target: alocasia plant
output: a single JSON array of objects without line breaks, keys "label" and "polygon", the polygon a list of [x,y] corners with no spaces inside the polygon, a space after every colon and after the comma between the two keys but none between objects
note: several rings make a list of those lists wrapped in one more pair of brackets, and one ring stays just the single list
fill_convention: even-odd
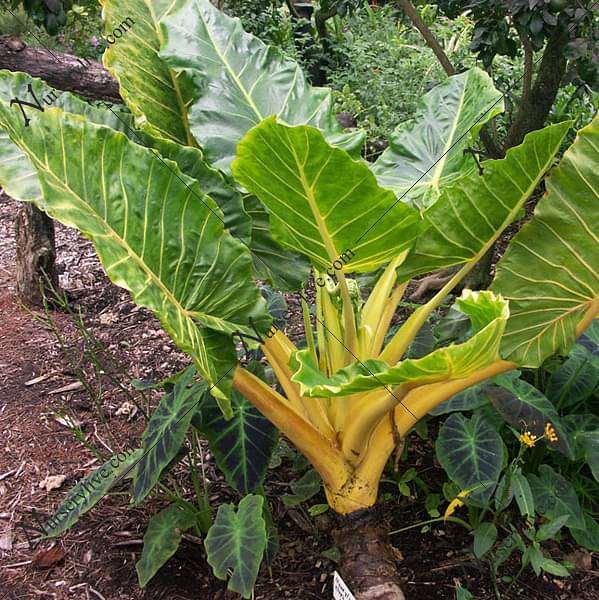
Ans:
[{"label": "alocasia plant", "polygon": [[[599,117],[583,129],[544,183],[547,189],[531,220],[513,240],[499,264],[491,291],[463,291],[455,306],[470,319],[472,335],[463,342],[442,347],[420,358],[406,358],[407,350],[431,315],[513,221],[552,165],[570,123],[560,123],[532,133],[503,159],[482,161],[481,169],[463,152],[472,137],[502,104],[488,77],[476,69],[454,77],[426,96],[415,121],[398,132],[390,149],[372,166],[357,157],[362,134],[342,131],[335,121],[329,90],[311,88],[297,65],[250,35],[206,0],[135,0],[126,4],[103,0],[106,27],[133,14],[137,27],[105,53],[104,62],[121,84],[121,95],[131,112],[92,108],[65,92],[44,112],[28,108],[29,124],[11,98],[27,98],[29,83],[42,94],[45,85],[22,74],[0,73],[0,184],[16,199],[34,202],[52,217],[77,228],[93,242],[108,276],[156,315],[177,344],[190,355],[211,391],[195,407],[194,426],[210,428],[217,402],[226,418],[240,419],[229,429],[221,423],[207,437],[236,451],[235,436],[252,436],[245,424],[250,403],[305,454],[322,479],[329,505],[340,514],[350,514],[375,504],[380,477],[390,454],[423,416],[455,394],[489,378],[522,366],[537,367],[548,355],[565,352],[599,311],[598,176]],[[300,350],[273,322],[254,279],[256,274],[281,288],[300,289],[311,273],[316,285],[315,330],[305,309],[306,348]],[[170,441],[137,469],[133,482],[140,501],[176,452],[171,440],[182,440],[175,418],[191,403],[187,396],[164,402],[144,437],[144,449],[162,430]],[[393,316],[412,277],[454,265],[457,271],[440,292],[419,308],[387,339]],[[238,338],[263,352],[283,393],[239,362]],[[259,489],[267,465],[263,459],[258,468],[226,476],[243,494]],[[249,523],[261,509],[250,500],[237,516],[229,509],[220,512],[219,532]],[[355,275],[377,271],[381,273],[365,301]],[[273,431],[267,428],[251,442],[266,456],[274,447]],[[240,568],[233,587],[248,597],[252,581]],[[212,563],[220,577],[233,565]],[[346,567],[349,579],[358,580],[355,563]],[[267,535],[263,527],[243,532],[246,536]],[[141,576],[144,583],[156,570],[150,564]],[[173,517],[188,523],[187,516],[172,509]],[[170,556],[174,536],[160,555]],[[158,532],[170,516],[161,514]],[[215,533],[209,539],[208,550],[215,548]]]}]

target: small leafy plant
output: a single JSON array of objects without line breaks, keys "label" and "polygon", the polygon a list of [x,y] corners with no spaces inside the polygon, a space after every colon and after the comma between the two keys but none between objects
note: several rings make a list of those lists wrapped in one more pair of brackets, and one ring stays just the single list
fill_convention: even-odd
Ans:
[{"label": "small leafy plant", "polygon": [[[490,291],[464,291],[455,305],[471,322],[468,338],[413,359],[405,355],[430,316],[514,220],[555,161],[555,155],[571,123],[564,122],[530,134],[502,160],[475,161],[470,150],[483,123],[501,110],[502,98],[484,72],[474,68],[449,79],[426,95],[414,119],[395,130],[388,150],[372,165],[360,159],[363,133],[343,130],[333,114],[330,90],[310,87],[298,66],[241,29],[239,21],[226,17],[206,0],[178,0],[169,8],[151,0],[122,3],[105,0],[102,13],[108,31],[129,15],[137,26],[104,53],[104,63],[118,80],[127,109],[93,107],[64,92],[50,108],[34,105],[30,95],[44,96],[49,88],[23,74],[0,74],[0,183],[13,198],[31,202],[91,239],[110,279],[130,291],[135,302],[153,311],[177,344],[191,356],[201,382],[189,370],[162,399],[142,438],[142,447],[131,463],[132,493],[135,503],[147,497],[180,450],[188,428],[193,427],[222,449],[219,461],[230,483],[246,496],[237,509],[222,505],[204,543],[216,576],[231,578],[228,586],[248,598],[270,535],[260,489],[279,430],[304,454],[322,480],[329,507],[345,516],[374,506],[381,476],[392,451],[430,411],[462,390],[519,368],[536,368],[554,353],[566,353],[595,317],[599,308],[597,213],[599,118],[584,128],[545,182],[547,191],[530,222],[514,238],[499,265]],[[312,316],[304,293],[305,348],[298,348],[276,323],[254,278],[264,279],[280,290],[305,289],[311,276],[316,293]],[[168,540],[167,549],[140,577],[143,585],[175,548],[183,531],[198,524],[201,511],[178,502],[155,517],[146,536]],[[411,279],[452,265],[456,269],[441,291],[417,309],[388,337],[394,314]],[[353,524],[341,545],[383,561],[385,542],[364,537]],[[262,367],[249,360],[238,341],[251,353],[259,349],[277,381],[275,389]],[[377,572],[394,597],[402,597],[399,585],[388,568]],[[366,299],[355,274],[378,274]],[[485,428],[477,417],[455,424],[467,434]],[[496,483],[484,473],[469,474],[479,484],[491,495]],[[564,444],[559,424],[550,416],[548,422],[559,436],[549,444]],[[341,560],[350,581],[360,581],[359,574]]]}]

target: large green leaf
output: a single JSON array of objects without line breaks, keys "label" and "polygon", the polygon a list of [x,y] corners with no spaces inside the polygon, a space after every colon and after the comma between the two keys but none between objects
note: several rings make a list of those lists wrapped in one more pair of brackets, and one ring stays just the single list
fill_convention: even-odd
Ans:
[{"label": "large green leaf", "polygon": [[557,435],[557,440],[553,441],[546,435],[543,440],[549,445],[559,449],[569,458],[573,458],[573,451],[567,430],[562,423],[555,407],[538,389],[513,374],[497,376],[493,381],[498,385],[489,388],[488,392],[495,408],[510,424],[522,432],[526,431],[538,437],[544,436],[546,427],[551,425]]},{"label": "large green leaf", "polygon": [[517,216],[524,203],[534,190],[545,172],[550,166],[570,123],[562,123],[528,134],[522,144],[509,150],[504,159],[484,161],[484,173],[482,177],[475,169],[454,183],[444,187],[438,201],[424,213],[424,224],[416,243],[405,261],[398,270],[399,280],[406,280],[423,273],[435,271],[448,266],[478,261],[504,230]]},{"label": "large green leaf", "polygon": [[109,34],[120,25],[125,31],[121,38],[107,49],[103,58],[103,63],[119,82],[120,93],[136,119],[137,124],[154,134],[181,144],[194,147],[196,143],[190,130],[187,115],[188,107],[194,99],[194,87],[185,73],[176,74],[158,54],[164,38],[159,22],[172,5],[172,0],[103,0],[103,16],[105,31]]},{"label": "large green leaf", "polygon": [[288,59],[277,48],[267,46],[259,39],[243,30],[238,19],[226,16],[206,0],[174,0],[173,8],[163,22],[167,41],[161,55],[174,70],[188,70],[202,82],[198,100],[191,105],[189,116],[192,131],[206,152],[208,160],[220,168],[228,168],[234,157],[236,145],[248,130],[270,115],[276,115],[290,125],[308,124],[320,129],[331,143],[359,152],[363,139],[362,132],[344,132],[336,119],[330,89],[310,87],[296,62]]},{"label": "large green leaf", "polygon": [[193,526],[196,520],[195,514],[191,510],[183,508],[176,504],[172,504],[151,518],[143,539],[144,543],[142,554],[136,565],[140,587],[144,587],[177,550],[181,541],[182,533]]},{"label": "large green leaf", "polygon": [[176,162],[182,172],[198,181],[203,192],[212,198],[223,212],[225,228],[235,237],[247,245],[251,243],[252,225],[252,220],[244,208],[243,197],[232,180],[221,172],[213,168],[207,163],[201,150],[197,148],[186,146],[144,133],[133,135],[133,140],[157,149],[161,157]]},{"label": "large green leaf", "polygon": [[588,514],[584,514],[584,527],[579,529],[575,528],[570,528],[570,531],[573,537],[578,544],[594,552],[599,552],[599,523]]},{"label": "large green leaf", "polygon": [[202,404],[199,416],[194,422],[208,442],[219,468],[223,472],[228,483],[241,494],[247,494],[257,491],[262,484],[268,467],[271,455],[278,441],[278,434],[276,428],[251,404],[240,394],[234,390],[231,399],[232,417],[226,421],[216,401],[208,393]]},{"label": "large green leaf", "polygon": [[441,426],[436,443],[436,452],[437,458],[449,477],[463,490],[475,489],[468,497],[476,501],[489,501],[501,473],[503,462],[503,443],[499,434],[480,414],[473,415],[470,419],[459,413],[453,413]]},{"label": "large green leaf", "polygon": [[434,88],[423,97],[414,119],[398,126],[389,141],[389,146],[372,167],[380,185],[391,189],[404,201],[425,208],[436,201],[443,186],[459,177],[463,172],[477,169],[473,156],[464,154],[464,149],[471,143],[484,123],[503,110],[502,96],[494,87],[491,79],[482,69],[474,68],[454,76]]},{"label": "large green leaf", "polygon": [[94,242],[100,260],[113,282],[129,290],[135,302],[152,310],[178,345],[192,356],[201,375],[215,387],[213,393],[223,400],[223,410],[228,410],[225,400],[230,391],[237,356],[230,335],[237,330],[252,334],[249,319],[253,319],[259,329],[266,330],[270,321],[264,301],[252,280],[252,260],[247,248],[224,231],[222,214],[212,199],[203,194],[198,183],[181,173],[174,163],[161,160],[151,151],[135,144],[118,132],[88,123],[83,118],[54,109],[33,116],[30,126],[25,127],[18,112],[0,100],[0,126],[29,158],[37,170],[43,193],[38,205],[54,218],[79,229]]},{"label": "large green leaf", "polygon": [[262,496],[248,495],[240,501],[237,513],[232,504],[225,504],[220,506],[215,520],[206,537],[205,544],[207,559],[216,577],[225,581],[230,574],[228,589],[238,593],[248,600],[251,596],[253,587],[266,545],[266,528],[262,513],[264,500]]},{"label": "large green leaf", "polygon": [[596,270],[599,263],[599,171],[597,159],[599,146],[599,115],[592,123],[580,130],[574,143],[565,153],[558,167],[553,170],[547,180],[547,193],[536,206],[534,218],[515,236],[497,267],[497,274],[492,288],[510,301],[510,316],[502,343],[502,356],[525,367],[537,367],[549,356],[555,353],[567,354],[576,337],[576,327],[588,310],[599,305],[599,276]]},{"label": "large green leaf", "polygon": [[250,247],[254,260],[255,273],[257,277],[271,282],[273,286],[281,290],[298,290],[308,278],[310,273],[310,266],[308,260],[302,255],[283,248],[273,239],[270,228],[270,220],[268,212],[255,196],[249,195],[244,198],[244,207],[246,212],[251,218],[251,236]]},{"label": "large green leaf", "polygon": [[406,382],[423,384],[465,377],[494,361],[498,355],[500,341],[508,315],[507,303],[490,292],[474,292],[466,290],[457,302],[460,309],[470,317],[475,333],[470,339],[463,343],[440,348],[421,359],[406,359],[391,367],[383,360],[369,360],[353,363],[329,377],[322,373],[314,363],[308,350],[302,350],[293,354],[290,361],[290,367],[294,373],[291,379],[299,384],[302,395],[325,397],[343,396],[385,386],[395,386]]},{"label": "large green leaf", "polygon": [[53,515],[46,523],[44,527],[47,537],[54,537],[67,530],[78,521],[80,517],[96,505],[108,492],[113,485],[127,476],[142,454],[142,450],[138,449],[134,451],[119,453],[81,480],[70,490],[65,499]]},{"label": "large green leaf", "polygon": [[195,413],[201,406],[203,395],[207,387],[205,382],[191,386],[195,372],[194,368],[188,368],[184,375],[177,380],[173,390],[163,396],[158,406],[154,411],[142,435],[142,443],[143,455],[136,468],[133,480],[132,491],[133,498],[136,503],[140,502],[149,494],[160,478],[163,471],[180,450],[192,418]]},{"label": "large green leaf", "polygon": [[[71,93],[53,89],[42,80],[23,73],[0,70],[0,99],[8,103],[15,98],[35,104],[37,100],[46,111],[51,106],[60,108],[66,112],[82,115],[93,123],[105,125],[119,131],[126,131],[131,125],[131,115],[123,111],[122,107],[114,107],[110,110],[95,107]],[[0,128],[0,185],[12,198],[23,201],[38,201],[42,196],[37,172],[26,154],[10,140],[8,134]],[[23,108],[28,118],[33,117],[38,109],[25,106]]]},{"label": "large green leaf", "polygon": [[584,518],[576,492],[572,485],[563,476],[556,472],[548,465],[543,464],[539,467],[538,475],[530,473],[527,477],[533,493],[536,511],[550,520],[569,514],[568,527],[576,529],[584,529]]},{"label": "large green leaf", "polygon": [[276,117],[270,117],[251,130],[237,147],[238,156],[233,165],[234,177],[246,188],[256,195],[269,211],[271,231],[276,241],[289,248],[309,257],[315,267],[325,273],[336,261],[345,272],[370,271],[387,262],[411,245],[417,233],[419,218],[416,211],[396,201],[392,193],[379,187],[365,163],[352,160],[346,152],[330,145],[318,130],[308,126],[289,127],[277,122]]}]

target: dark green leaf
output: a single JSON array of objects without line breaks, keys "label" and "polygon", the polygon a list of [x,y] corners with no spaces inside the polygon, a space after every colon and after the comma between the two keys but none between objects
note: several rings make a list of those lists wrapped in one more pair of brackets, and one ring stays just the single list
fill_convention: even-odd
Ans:
[{"label": "dark green leaf", "polygon": [[599,552],[599,523],[588,514],[584,514],[584,528],[576,528],[570,527],[569,529],[571,534],[577,543],[591,551],[595,552]]},{"label": "dark green leaf", "polygon": [[151,518],[144,536],[144,543],[141,557],[136,566],[140,587],[144,587],[177,550],[180,544],[182,532],[192,527],[196,519],[194,513],[175,504],[172,504]]},{"label": "dark green leaf", "polygon": [[180,450],[192,418],[200,406],[207,386],[205,382],[192,385],[195,369],[191,366],[182,377],[178,379],[172,391],[164,395],[151,417],[142,436],[142,446],[143,454],[135,469],[132,488],[132,495],[135,503],[141,502],[158,482],[163,471]]},{"label": "dark green leaf", "polygon": [[536,511],[548,519],[555,519],[563,515],[569,515],[567,526],[580,529],[584,527],[584,521],[579,501],[574,488],[563,476],[556,472],[549,465],[540,465],[539,470],[539,475],[531,474],[527,476],[534,496]]},{"label": "dark green leaf", "polygon": [[118,453],[100,467],[81,480],[70,490],[65,499],[51,518],[45,524],[46,534],[50,537],[54,537],[65,531],[78,521],[80,517],[98,503],[115,483],[125,478],[141,455],[143,450],[138,449],[127,453]]},{"label": "dark green leaf", "polygon": [[435,407],[428,413],[434,416],[442,415],[447,413],[474,410],[487,404],[491,401],[487,391],[490,383],[482,383],[473,386],[453,396],[448,400]]},{"label": "dark green leaf", "polygon": [[534,537],[535,541],[541,542],[553,538],[558,532],[567,522],[570,518],[570,515],[563,515],[554,519],[553,519],[547,523],[545,523],[539,527]]},{"label": "dark green leaf", "polygon": [[519,469],[512,474],[512,487],[515,498],[522,516],[527,516],[534,519],[535,509],[534,500],[531,488],[529,483]]},{"label": "dark green leaf", "polygon": [[271,456],[278,440],[277,430],[259,411],[234,389],[231,400],[232,417],[226,420],[215,399],[208,393],[201,409],[201,426],[198,422],[201,432],[206,437],[219,469],[223,472],[228,483],[241,494],[248,494],[256,491],[263,482]]},{"label": "dark green leaf", "polygon": [[479,486],[468,498],[485,502],[489,500],[500,475],[503,461],[503,443],[499,434],[479,415],[474,415],[469,419],[458,413],[454,413],[448,418],[440,429],[436,445],[436,453],[438,459],[450,478],[464,490]]},{"label": "dark green leaf", "polygon": [[321,480],[319,475],[314,469],[310,469],[297,481],[291,483],[290,486],[293,493],[291,494],[286,494],[282,497],[283,503],[287,506],[295,506],[310,499],[320,491],[321,487]]},{"label": "dark green leaf", "polygon": [[558,449],[569,458],[573,458],[573,451],[567,430],[563,425],[554,405],[538,390],[533,386],[512,374],[497,376],[493,381],[498,385],[490,387],[488,392],[495,408],[504,418],[508,422],[520,431],[529,432],[539,437],[545,435],[547,424],[551,425],[557,434],[557,440],[553,441],[547,436],[542,440],[548,444]]}]

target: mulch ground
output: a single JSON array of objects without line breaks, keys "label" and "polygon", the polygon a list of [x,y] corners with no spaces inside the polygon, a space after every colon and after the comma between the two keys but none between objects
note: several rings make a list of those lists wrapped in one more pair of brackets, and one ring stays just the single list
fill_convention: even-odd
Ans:
[{"label": "mulch ground", "polygon": [[[50,517],[74,483],[98,465],[98,459],[77,439],[66,425],[76,420],[88,441],[106,456],[138,440],[145,424],[139,413],[132,416],[132,398],[143,401],[130,385],[131,378],[159,380],[186,366],[188,359],[177,351],[152,315],[134,306],[126,292],[112,285],[103,273],[90,243],[68,228],[57,225],[57,245],[62,287],[69,291],[72,308],[80,312],[87,328],[104,347],[97,352],[105,372],[99,375],[89,358],[89,345],[73,322],[73,316],[59,311],[51,312],[52,328],[47,327],[45,312],[29,311],[18,302],[14,289],[14,242],[13,221],[17,204],[0,196],[0,599],[66,598],[110,600],[158,599],[179,600],[225,600],[235,598],[211,573],[199,539],[187,535],[177,553],[144,590],[138,588],[135,568],[148,518],[162,507],[156,499],[132,509],[125,494],[110,494],[57,541],[45,542],[32,551],[17,523],[23,519],[30,521],[33,511]],[[286,508],[280,499],[294,475],[289,464],[270,472],[265,489],[279,529],[280,549],[270,569],[262,567],[255,592],[256,600],[331,598],[334,562],[321,554],[334,545],[328,532],[335,519],[327,513],[317,518],[310,517],[304,507]],[[479,599],[495,598],[486,564],[473,560],[468,551],[472,539],[459,527],[448,523],[421,534],[417,528],[393,536],[408,599],[454,599],[456,584],[465,585]],[[599,599],[599,568],[597,555],[574,556],[575,546],[567,540],[548,548],[555,558],[569,554],[582,566],[568,580],[527,574],[503,598]],[[381,486],[389,497],[381,508],[381,520],[391,531],[428,518],[421,505],[399,496],[390,484]],[[217,471],[207,448],[203,451],[212,506],[238,500]],[[427,469],[427,481],[443,481],[428,442],[416,441],[411,447],[407,465]],[[289,297],[292,336],[299,335],[301,315],[297,298]],[[61,487],[48,491],[40,485],[48,476],[65,475]],[[175,472],[182,490],[193,496],[185,470]],[[507,564],[505,574],[518,572],[515,560]],[[90,389],[79,384],[83,372]],[[105,424],[98,417],[98,405],[105,415]],[[150,394],[148,401],[154,405],[159,397]]]}]

